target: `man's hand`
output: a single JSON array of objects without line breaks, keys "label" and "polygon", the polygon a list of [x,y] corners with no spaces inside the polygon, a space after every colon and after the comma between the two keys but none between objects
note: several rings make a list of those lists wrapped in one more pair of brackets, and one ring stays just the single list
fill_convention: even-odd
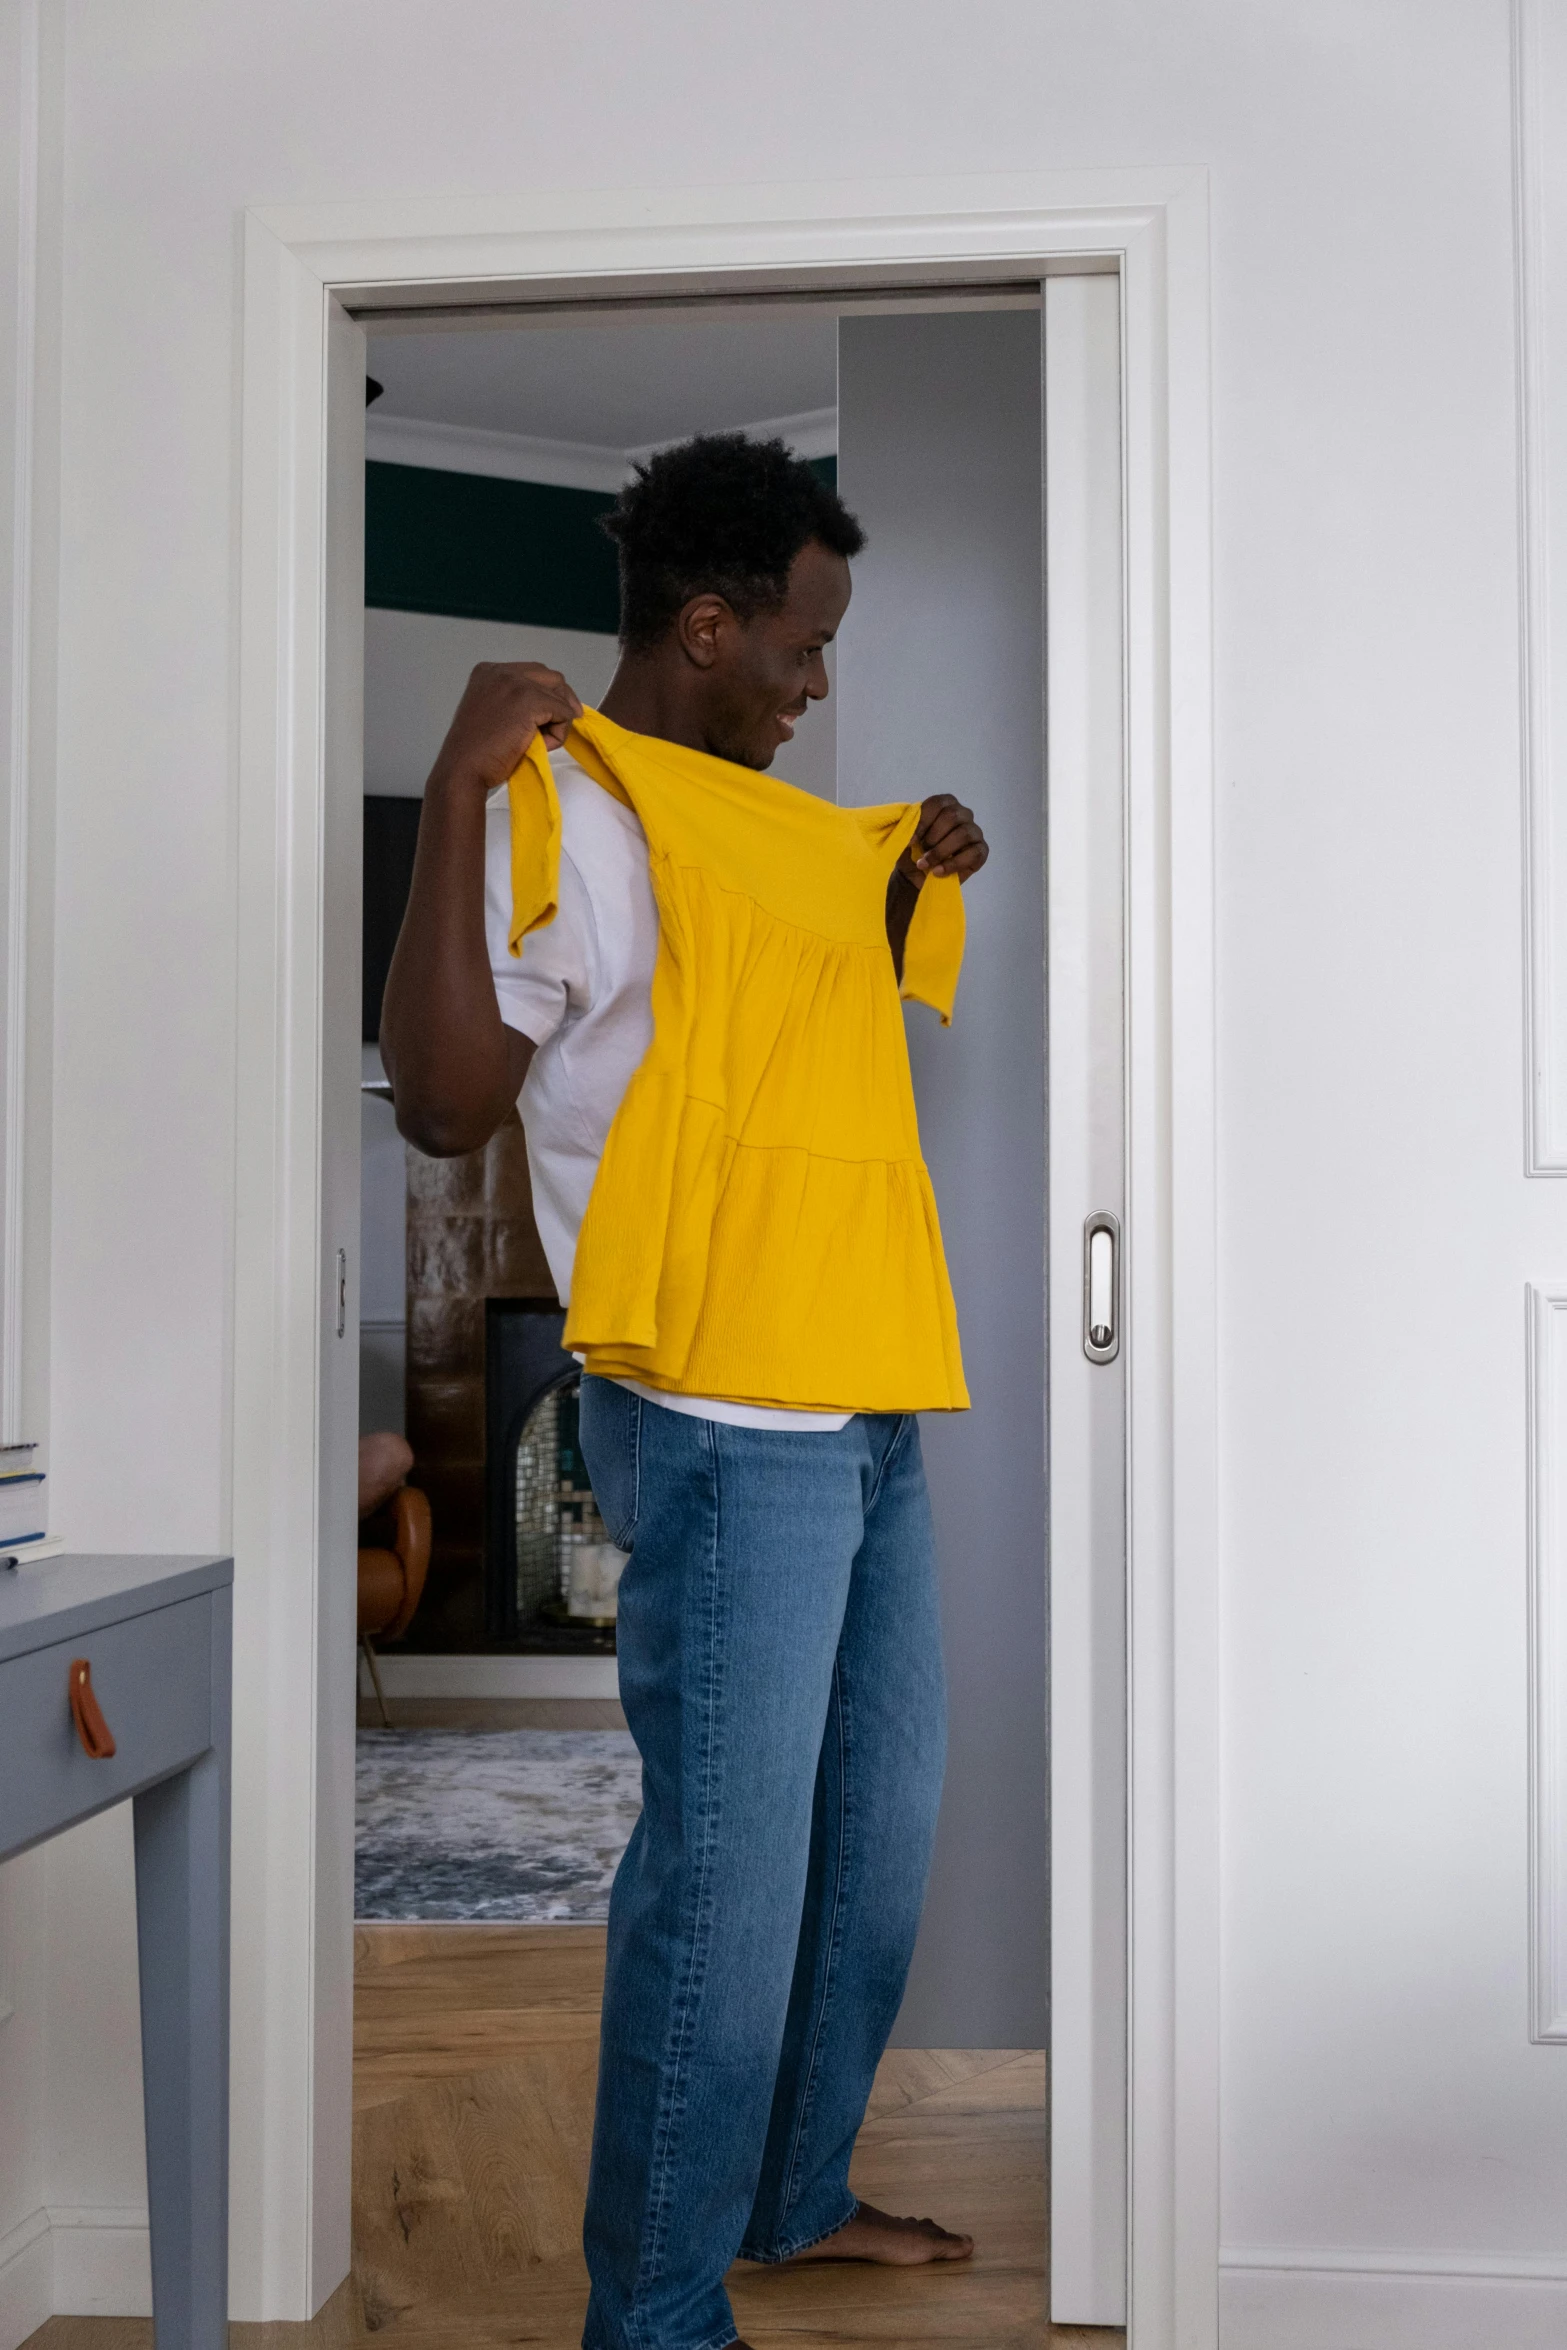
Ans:
[{"label": "man's hand", "polygon": [[895,869],[918,889],[926,878],[954,874],[964,883],[988,858],[988,845],[971,811],[949,793],[927,797],[922,804],[919,826]]},{"label": "man's hand", "polygon": [[893,870],[887,890],[886,927],[896,973],[901,985],[906,939],[919,891],[927,878],[951,874],[964,882],[986,862],[989,848],[971,810],[959,804],[952,794],[931,795],[922,804],[918,828]]},{"label": "man's hand", "polygon": [[583,713],[580,700],[560,672],[534,662],[480,663],[473,670],[432,771],[431,784],[437,787],[461,780],[480,785],[486,793],[505,782],[515,770],[535,735],[542,733],[550,747],[561,747],[572,721]]}]

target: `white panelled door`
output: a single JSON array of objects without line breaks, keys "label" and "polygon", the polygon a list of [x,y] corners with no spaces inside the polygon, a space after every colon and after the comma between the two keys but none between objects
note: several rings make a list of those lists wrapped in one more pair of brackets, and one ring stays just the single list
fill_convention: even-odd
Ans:
[{"label": "white panelled door", "polygon": [[1060,2324],[1124,2325],[1126,2311],[1127,2087],[1126,1558],[1124,1265],[1124,917],[1121,440],[1119,279],[1086,275],[1044,281],[1048,960],[1050,1392],[1049,1489],[1051,1925],[1051,2319]]}]

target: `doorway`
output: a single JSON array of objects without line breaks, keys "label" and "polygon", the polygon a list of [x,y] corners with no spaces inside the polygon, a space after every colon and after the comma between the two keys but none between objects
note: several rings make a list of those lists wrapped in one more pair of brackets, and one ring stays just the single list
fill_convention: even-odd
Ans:
[{"label": "doorway", "polygon": [[[368,339],[366,703],[366,939],[396,927],[374,841],[402,830],[473,660],[528,657],[560,666],[591,702],[613,668],[614,573],[598,519],[640,452],[713,425],[781,435],[840,488],[868,533],[830,702],[811,710],[779,768],[810,791],[860,804],[950,789],[974,804],[992,842],[991,866],[969,893],[970,940],[956,1028],[949,1038],[919,1009],[909,1019],[917,1094],[964,1328],[973,1411],[924,1428],[942,1571],[952,1747],[931,1893],[895,2046],[920,2051],[1043,2052],[1050,2032],[1048,1226],[1098,1213],[1118,1235],[1123,1211],[1119,674],[1120,422],[1116,280],[1060,278],[1026,293],[951,289],[932,301],[780,302],[751,317],[514,322]],[[576,1387],[531,1215],[520,1135],[449,1164],[408,1156],[407,1430],[437,1524],[429,1598],[381,1672],[418,1667],[418,1718],[360,1732],[360,1881],[387,1887],[359,1918],[601,1918],[560,1898],[575,1786],[565,1699],[547,1732],[471,1695],[548,1656],[558,1685],[613,1639],[612,1614],[572,1623],[566,1524],[594,1508],[568,1434]],[[1067,1670],[1098,1675],[1092,1749],[1065,1753],[1054,1783],[1096,1887],[1124,1886],[1124,1358],[1116,1335],[1085,1375],[1096,1402],[1058,1460],[1068,1491],[1086,1475],[1098,1500],[1057,1556]],[[1064,2045],[1097,2051],[1054,2105],[1057,2175],[1055,2316],[1078,2323],[1124,2322],[1124,1895],[1099,1922],[1091,1969],[1060,1969],[1053,1999]],[[1052,682],[1077,802],[1105,810],[1073,887],[1093,902],[1063,910],[1076,941],[1117,981],[1068,1083],[1047,1110],[1045,671],[1048,452],[1066,515],[1110,579],[1090,620],[1064,614]],[[390,1291],[380,1149],[364,1161],[361,1297]],[[522,1854],[545,1750],[561,1749],[546,1803],[555,1909],[529,1908],[540,1866]],[[1085,662],[1109,681],[1112,724],[1074,742],[1070,713],[1094,700]],[[1067,1250],[1061,1378],[1076,1393],[1079,1284]],[[507,1848],[474,1852],[462,1903],[462,1859],[507,1772],[511,1799],[491,1824]],[[383,1323],[362,1324],[361,1408],[384,1364]],[[1047,1216],[1047,1132],[1071,1183]],[[517,1479],[540,1428],[548,1474]],[[460,1736],[430,1709],[467,1699]]]},{"label": "doorway", "polygon": [[[1169,1425],[1170,1374],[1176,1357],[1173,1334],[1157,1306],[1169,1261],[1162,1256],[1161,1225],[1142,1211],[1156,1205],[1171,1164],[1168,1151],[1168,1122],[1158,1110],[1161,1016],[1175,1026],[1185,1074],[1201,1076],[1204,982],[1200,921],[1196,932],[1177,927],[1187,960],[1178,966],[1160,962],[1162,932],[1149,918],[1160,902],[1168,902],[1169,887],[1190,891],[1196,877],[1191,869],[1190,804],[1184,810],[1173,886],[1168,871],[1149,853],[1164,835],[1157,827],[1138,840],[1137,818],[1142,799],[1157,803],[1165,789],[1165,744],[1171,738],[1143,723],[1160,706],[1168,675],[1157,649],[1149,646],[1146,623],[1152,603],[1169,619],[1180,619],[1188,634],[1180,641],[1180,658],[1189,667],[1194,649],[1202,659],[1200,597],[1191,601],[1193,534],[1188,513],[1177,536],[1181,539],[1180,594],[1172,594],[1164,541],[1149,527],[1163,514],[1168,519],[1168,476],[1148,463],[1148,430],[1162,396],[1154,338],[1145,330],[1156,314],[1165,326],[1176,316],[1163,272],[1166,255],[1179,247],[1183,190],[1169,189],[1155,202],[1141,191],[1135,204],[1124,205],[1114,219],[1051,215],[1044,198],[1028,217],[1026,236],[1039,262],[1053,249],[1120,256],[1128,315],[1134,324],[1127,412],[1133,459],[1128,473],[1128,576],[1135,582],[1132,620],[1126,635],[1131,718],[1127,753],[1133,823],[1129,829],[1128,893],[1133,924],[1128,968],[1134,1036],[1139,987],[1151,987],[1153,1016],[1141,1030],[1155,1065],[1139,1067],[1135,1052],[1129,1069],[1133,1108],[1143,1098],[1153,1110],[1139,1130],[1134,1117],[1133,1140],[1140,1130],[1148,1158],[1144,1162],[1140,1197],[1134,1150],[1132,1182],[1127,1193],[1128,1326],[1139,1329],[1139,1356],[1146,1367],[1144,1428]],[[350,262],[349,255],[369,250],[340,240],[330,250],[325,225],[312,245],[313,231],[297,220],[253,224],[253,244],[259,257],[253,280],[257,292],[246,380],[263,380],[274,387],[271,406],[247,400],[246,438],[258,490],[271,476],[275,450],[286,447],[292,454],[294,485],[304,499],[298,524],[308,538],[311,467],[316,480],[336,479],[345,445],[351,446],[352,422],[337,392],[329,403],[328,432],[320,434],[320,409],[311,425],[306,380],[319,365],[340,388],[363,366],[348,319],[329,304],[324,313],[310,285],[320,286],[323,277],[347,289],[356,266],[361,276],[350,297],[362,301],[388,299],[384,286],[365,287],[363,263]],[[1166,2333],[1165,2318],[1160,2312],[1173,2312],[1176,2298],[1193,2287],[1205,2256],[1200,2245],[1205,2240],[1207,2205],[1201,2164],[1179,2185],[1180,2166],[1174,2160],[1174,2148],[1197,2148],[1200,2156],[1206,2112],[1203,2074],[1193,2075],[1189,2089],[1172,2104],[1159,2083],[1175,2077],[1167,2070],[1188,2029],[1201,2041],[1202,2013],[1193,2009],[1190,2024],[1172,1972],[1173,1946],[1160,1921],[1170,1921],[1169,1881],[1155,1870],[1133,1881],[1131,1946],[1141,1971],[1132,2011],[1141,2015],[1140,2069],[1133,2069],[1132,2111],[1134,2123],[1141,2105],[1152,2119],[1158,2109],[1167,2117],[1163,2130],[1144,2129],[1141,2170],[1135,2152],[1132,2165],[1133,2197],[1141,2193],[1143,2211],[1163,2210],[1170,2225],[1144,2226],[1134,2239],[1133,2326],[1137,2325],[1138,2242],[1147,2340],[1150,2344]],[[329,1599],[320,1565],[310,1565],[310,1606],[320,1611],[323,1636],[316,1657],[320,1734],[308,1783],[299,1782],[295,1808],[302,1802],[314,1828],[321,1901],[317,1909],[312,1967],[287,1985],[282,2000],[273,1999],[274,2013],[286,2010],[291,1996],[313,2053],[317,2073],[314,2129],[315,2175],[295,2199],[305,2280],[318,2269],[324,2285],[338,2257],[347,2214],[334,2208],[331,2179],[338,2171],[330,2143],[328,2112],[333,2037],[329,2030],[323,2047],[322,2021],[331,2001],[327,1977],[334,1977],[330,1890],[341,1878],[328,1870],[333,1849],[341,1850],[344,1790],[339,1764],[334,1764],[329,1690],[335,1649],[339,1665],[348,1644],[343,1640],[341,1607]],[[333,661],[333,610],[337,608],[329,589],[334,567],[330,515],[325,572],[314,587],[292,558],[296,549],[259,525],[250,535],[251,639],[246,648],[245,671],[259,685],[275,673],[280,651],[279,632],[287,639],[288,657],[306,666],[318,660],[325,645],[329,688],[335,667],[340,680],[348,673]],[[255,773],[245,801],[252,831],[258,820],[275,841],[278,810],[288,807],[294,858],[305,851],[297,831],[297,794],[290,799],[291,779],[310,773],[320,777],[320,751],[311,752],[311,741],[325,742],[327,768],[345,747],[352,731],[339,708],[327,707],[323,732],[312,735],[312,711],[297,700],[281,710],[274,697],[265,715],[252,697],[245,738],[254,749],[277,743],[279,725],[298,723],[280,766]],[[1145,1702],[1140,1712],[1134,1706],[1130,1774],[1134,1818],[1142,1805],[1150,1834],[1144,1834],[1138,1845],[1145,1873],[1158,1842],[1157,1817],[1161,1799],[1144,1783],[1158,1752],[1183,1759],[1183,1776],[1177,1790],[1177,1809],[1206,1817],[1204,1733],[1189,1742],[1196,1722]],[[784,233],[773,251],[789,250],[795,258],[785,267],[823,276],[836,268],[842,278],[842,253],[851,248],[861,254],[861,284],[866,269],[907,272],[909,251],[926,248],[934,232],[921,228],[905,234],[896,258],[889,248],[888,234],[866,218],[848,245],[809,228]],[[272,1245],[257,1261],[270,1264],[277,1258],[276,1237],[283,1230],[294,1235],[296,1257],[307,1236],[300,1210],[308,1201],[288,1172],[269,1161],[255,1163],[260,1171],[241,1203],[242,1255],[245,1233]],[[258,1451],[267,1415],[248,1415],[247,1381],[253,1393],[259,1378],[269,1407],[288,1392],[291,1375],[280,1356],[276,1374],[259,1370],[254,1338],[269,1317],[241,1274],[238,1418],[245,1433],[240,1448],[253,1458]],[[309,1252],[317,1273],[327,1276],[317,1294],[324,1301],[318,1336],[310,1348],[320,1366],[321,1389],[314,1389],[331,1412],[330,1395],[341,1357],[334,1362],[331,1345],[334,1250],[329,1243],[353,1221],[343,1202],[329,1197],[331,1186],[313,1192],[322,1221],[308,1220],[321,1236]],[[250,1457],[236,1465],[236,1512],[243,1548],[259,1544],[258,1556],[274,1552],[296,1487],[285,1477],[271,1495],[261,1492],[250,1472]],[[246,965],[259,975],[276,968],[282,940],[309,938],[310,912],[301,902],[250,907],[241,952]],[[275,1118],[280,1104],[296,1090],[301,1072],[296,1036],[285,1023],[268,1041],[270,1081],[262,1090],[261,1124]],[[310,1561],[320,1561],[328,1554],[333,1525],[343,1529],[341,1501],[329,1489],[333,1444],[322,1444],[316,1456],[324,1475],[308,1523],[301,1522]],[[1135,1458],[1129,1485],[1134,1521],[1140,1508],[1150,1534],[1161,1524],[1173,1535],[1177,1522],[1166,1510],[1158,1462],[1153,1451],[1146,1455],[1147,1473],[1140,1479]],[[1182,1224],[1179,1253],[1186,1278],[1204,1266],[1201,1213],[1202,1141],[1191,1160],[1195,1188],[1183,1196],[1183,1209],[1191,1228]],[[1195,1403],[1181,1440],[1200,1460],[1207,1440],[1202,1406],[1203,1316],[1193,1313],[1186,1352],[1199,1372]],[[1151,1586],[1173,1570],[1169,1539],[1132,1545],[1134,1597],[1140,1562]],[[397,276],[407,291],[407,306],[428,308],[431,282],[409,286],[411,272],[406,257],[378,269],[382,279]],[[1151,1648],[1142,1677],[1145,1699],[1167,1685],[1173,1654],[1161,1630],[1166,1654],[1161,1658]],[[1185,1912],[1185,1945],[1189,1958],[1207,1930],[1199,1870],[1194,1907]],[[947,257],[941,258],[949,286],[955,278],[1001,277],[1001,268],[993,260],[966,259],[959,273]],[[636,261],[628,261],[612,235],[600,249],[616,251],[621,269],[617,299],[634,300],[637,292]],[[1202,1536],[1201,1477],[1185,1486],[1189,1535]],[[308,1013],[320,999],[319,957],[305,973],[296,1002]],[[302,1127],[318,1145],[331,1123],[331,1111],[320,1095],[321,1106]],[[1014,271],[1021,235],[1016,221],[995,241]],[[1198,2268],[1171,2269],[1172,2246],[1194,2242]],[[1190,344],[1175,352],[1172,375],[1190,385]],[[1140,1280],[1156,1310],[1139,1318],[1133,1300]],[[299,239],[311,245],[314,264],[275,259],[299,250]],[[711,240],[707,246],[708,264],[698,261],[701,233],[685,248],[697,270],[711,263]],[[1191,747],[1189,711],[1176,728],[1177,746]],[[268,593],[268,580],[288,581],[287,595],[281,605]],[[1129,1676],[1135,1697],[1140,1673],[1135,1643]],[[1200,1620],[1189,1661],[1204,1653]],[[891,214],[907,213],[905,199],[886,198]],[[338,510],[340,546],[353,534]],[[325,466],[326,450],[335,440],[338,466]],[[324,1077],[331,1049],[320,1060],[307,1056]],[[1139,1619],[1151,1634],[1155,1622],[1146,1608]],[[1202,1103],[1201,1087],[1196,1096],[1187,1091],[1182,1104]],[[324,1167],[331,1152],[317,1149],[315,1163]],[[298,459],[315,444],[309,463],[301,471]],[[449,279],[439,292],[448,299],[457,282]],[[600,294],[610,290],[602,277],[592,290]],[[1133,1245],[1140,1231],[1148,1236],[1141,1250]],[[1139,1936],[1139,1882],[1144,1892]],[[247,513],[257,510],[254,496],[247,496]],[[547,290],[555,298],[563,291],[558,282]],[[493,279],[482,289],[486,295],[496,290]],[[286,1336],[281,1354],[292,1360]],[[1139,1778],[1139,1733],[1144,1767]],[[1182,914],[1193,912],[1189,893]],[[331,1633],[334,1603],[338,1629]],[[336,566],[346,578],[351,566]],[[325,367],[329,351],[336,365]]]}]

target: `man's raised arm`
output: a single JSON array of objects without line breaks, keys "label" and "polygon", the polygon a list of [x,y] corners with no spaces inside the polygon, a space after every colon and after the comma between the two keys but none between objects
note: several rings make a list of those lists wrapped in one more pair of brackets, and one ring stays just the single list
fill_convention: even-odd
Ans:
[{"label": "man's raised arm", "polygon": [[476,666],[426,786],[409,901],[388,973],[379,1040],[401,1133],[429,1156],[455,1156],[484,1146],[514,1106],[534,1050],[533,1042],[501,1021],[485,932],[486,799],[511,774],[537,732],[558,747],[582,706],[560,673],[531,662]]}]

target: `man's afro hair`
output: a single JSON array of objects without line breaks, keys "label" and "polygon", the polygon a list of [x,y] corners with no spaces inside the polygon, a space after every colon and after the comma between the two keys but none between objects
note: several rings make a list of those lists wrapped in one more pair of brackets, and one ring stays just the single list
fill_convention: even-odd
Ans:
[{"label": "man's afro hair", "polygon": [[618,544],[621,582],[620,640],[628,650],[644,650],[662,639],[687,601],[706,592],[721,595],[743,621],[783,605],[791,566],[803,547],[816,540],[846,559],[858,554],[867,542],[860,525],[810,463],[791,452],[780,438],[757,442],[738,432],[697,436],[642,463],[601,525]]}]

